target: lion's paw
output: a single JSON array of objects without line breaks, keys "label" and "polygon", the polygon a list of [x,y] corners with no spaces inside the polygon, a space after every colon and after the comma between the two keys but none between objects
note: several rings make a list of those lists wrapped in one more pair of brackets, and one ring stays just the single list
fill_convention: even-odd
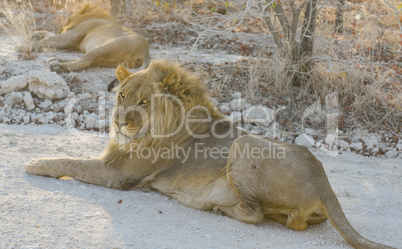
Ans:
[{"label": "lion's paw", "polygon": [[27,173],[36,175],[39,174],[39,176],[44,169],[45,169],[46,165],[46,160],[44,159],[32,159],[24,165],[25,170]]},{"label": "lion's paw", "polygon": [[34,32],[31,36],[29,40],[33,42],[37,42],[45,38],[45,35],[41,32]]},{"label": "lion's paw", "polygon": [[16,52],[25,53],[25,52],[29,52],[30,50],[29,46],[26,44],[18,44],[14,47],[16,51]]},{"label": "lion's paw", "polygon": [[62,66],[59,64],[61,64],[59,60],[50,60],[49,63],[49,69],[54,72],[57,72],[58,73],[62,71],[61,68],[62,70]]}]

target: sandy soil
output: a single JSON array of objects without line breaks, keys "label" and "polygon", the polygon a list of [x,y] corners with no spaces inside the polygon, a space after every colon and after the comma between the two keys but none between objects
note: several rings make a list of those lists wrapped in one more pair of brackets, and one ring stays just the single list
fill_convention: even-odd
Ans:
[{"label": "sandy soil", "polygon": [[[108,140],[107,136],[93,132],[77,131],[80,137],[74,136],[65,128],[53,125],[0,125],[0,248],[7,248],[310,248],[351,248],[328,221],[300,233],[268,220],[258,224],[245,224],[219,214],[191,209],[181,205],[174,200],[158,193],[146,190],[120,191],[87,184],[72,180],[63,180],[29,175],[24,172],[23,164],[33,158],[42,157],[72,157],[87,158],[93,156],[99,156]],[[374,241],[401,248],[402,240],[400,229],[402,225],[402,215],[401,158],[390,159],[368,158],[351,153],[344,153],[334,158],[322,153],[314,152],[323,163],[331,183],[350,222],[362,235]]]},{"label": "sandy soil", "polygon": [[[82,183],[77,181],[69,181],[29,175],[25,173],[23,165],[31,159],[41,157],[65,157],[86,158],[99,155],[108,141],[108,135],[85,131],[75,131],[80,136],[74,136],[64,127],[57,125],[0,125],[0,248],[276,248],[280,249],[301,248],[351,248],[328,221],[301,232],[294,231],[274,222],[267,221],[257,224],[245,224],[217,213],[195,210],[181,205],[174,200],[158,193],[146,190],[119,191]],[[402,242],[401,230],[402,224],[402,156],[393,159],[369,158],[346,152],[336,157],[332,157],[323,153],[313,152],[323,163],[333,188],[339,199],[346,215],[356,230],[369,239],[392,246],[401,248]],[[14,49],[15,41],[5,34],[0,34],[0,81],[16,75],[22,74],[29,70],[47,70],[47,60],[51,57],[77,58],[82,54],[69,51],[53,51],[37,54],[35,60],[20,60]],[[175,47],[160,46],[151,48],[151,55],[154,59],[168,57],[181,62],[208,62],[217,64],[227,61],[232,62],[241,61],[244,57],[217,50],[196,49],[191,51],[188,47]],[[98,93],[106,90],[107,85],[114,77],[114,69],[94,68],[83,72],[65,73],[60,75],[66,79],[76,76],[82,83],[83,90],[90,93]]]}]

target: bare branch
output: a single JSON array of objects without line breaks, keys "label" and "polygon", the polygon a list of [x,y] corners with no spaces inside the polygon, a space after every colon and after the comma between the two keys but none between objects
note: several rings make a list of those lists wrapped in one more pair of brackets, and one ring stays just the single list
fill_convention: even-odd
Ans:
[{"label": "bare branch", "polygon": [[386,4],[392,8],[395,12],[396,21],[397,21],[400,31],[402,32],[402,27],[400,21],[399,23],[398,11],[399,13],[398,9],[397,9],[390,4],[387,0],[383,0]]},{"label": "bare branch", "polygon": [[280,3],[276,3],[276,7],[274,9],[276,13],[276,16],[280,22],[283,29],[286,37],[289,38],[290,29],[290,25],[288,20],[285,15],[285,13],[282,7],[282,4]]},{"label": "bare branch", "polygon": [[275,28],[271,21],[270,17],[266,16],[264,16],[264,19],[269,29],[270,30],[275,42],[279,49],[283,47],[283,43],[281,41],[279,37],[278,32]]}]

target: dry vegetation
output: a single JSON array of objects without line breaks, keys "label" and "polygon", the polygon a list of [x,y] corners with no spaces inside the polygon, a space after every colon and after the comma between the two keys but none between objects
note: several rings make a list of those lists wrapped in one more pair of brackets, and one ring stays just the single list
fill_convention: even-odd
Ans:
[{"label": "dry vegetation", "polygon": [[[283,73],[287,65],[286,60],[287,56],[275,46],[266,24],[258,13],[253,1],[173,0],[169,1],[125,0],[128,10],[118,13],[117,20],[147,38],[153,48],[161,46],[186,46],[190,48],[202,48],[212,50],[225,50],[229,53],[245,56],[243,61],[218,65],[194,63],[187,63],[188,67],[200,71],[214,96],[223,102],[234,91],[240,91],[252,102],[266,105],[270,107],[287,106],[277,118],[279,123],[292,131],[300,122],[305,109],[317,102],[325,106],[325,96],[337,91],[339,104],[339,128],[345,130],[358,127],[373,130],[387,130],[393,133],[400,134],[402,122],[402,63],[401,55],[402,39],[402,9],[397,10],[399,2],[395,0],[382,1],[370,0],[366,1],[354,0],[346,1],[344,15],[344,32],[341,34],[334,32],[337,1],[325,1],[319,5],[313,55],[310,59],[313,66],[308,80],[301,87],[296,87],[291,84],[288,74]],[[73,9],[83,1],[69,0],[32,1],[32,5],[19,3],[24,1],[13,1],[3,2],[1,16],[13,23],[8,23],[22,28],[16,32],[26,35],[34,30],[45,29],[56,32]],[[94,3],[110,9],[110,0],[87,0],[86,2]],[[326,124],[310,121],[309,125],[323,128]],[[6,25],[2,25],[5,32],[11,32]],[[286,15],[291,15],[290,10],[285,8]],[[298,4],[303,1],[294,1]]]}]

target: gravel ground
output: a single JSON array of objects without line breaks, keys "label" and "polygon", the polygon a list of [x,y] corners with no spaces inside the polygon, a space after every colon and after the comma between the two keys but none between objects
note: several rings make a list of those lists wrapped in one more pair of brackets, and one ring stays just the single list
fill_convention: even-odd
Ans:
[{"label": "gravel ground", "polygon": [[[279,224],[269,221],[264,221],[258,224],[245,224],[219,214],[191,209],[181,205],[174,200],[158,193],[146,190],[120,191],[87,184],[72,180],[63,180],[29,175],[24,172],[23,164],[33,158],[42,157],[66,157],[87,158],[93,156],[99,156],[108,139],[106,135],[93,132],[77,131],[78,136],[74,136],[65,128],[54,125],[0,125],[0,248],[282,248],[351,248],[328,222],[313,226],[302,232],[291,230]],[[402,214],[401,158],[388,159],[370,158],[346,152],[336,157],[331,157],[323,153],[313,152],[323,163],[331,183],[351,224],[364,236],[377,242],[400,248],[402,241],[400,230],[402,226]]]}]

